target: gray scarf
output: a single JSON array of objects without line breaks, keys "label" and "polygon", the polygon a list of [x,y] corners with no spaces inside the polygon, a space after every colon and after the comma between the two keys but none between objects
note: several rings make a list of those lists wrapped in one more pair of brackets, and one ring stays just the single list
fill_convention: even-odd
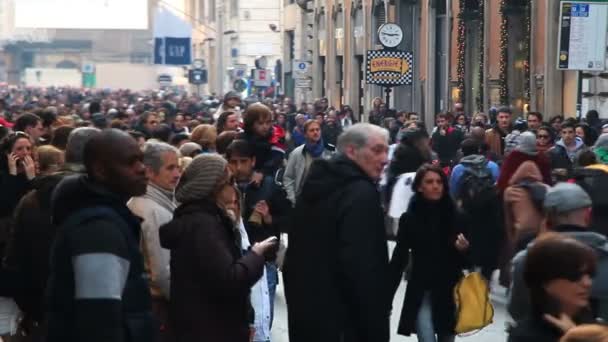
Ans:
[{"label": "gray scarf", "polygon": [[148,183],[146,194],[141,197],[145,198],[150,199],[157,203],[170,212],[173,213],[176,208],[177,208],[177,204],[175,200],[173,192],[171,192],[164,190],[152,183]]}]

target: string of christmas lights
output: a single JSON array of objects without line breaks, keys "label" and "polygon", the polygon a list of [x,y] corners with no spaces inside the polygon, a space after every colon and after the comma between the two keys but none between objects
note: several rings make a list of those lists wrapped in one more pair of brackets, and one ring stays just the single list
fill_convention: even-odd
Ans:
[{"label": "string of christmas lights", "polygon": [[531,96],[530,83],[530,67],[531,49],[530,45],[531,33],[531,0],[526,2],[524,23],[525,21],[525,28],[524,47],[523,45],[525,59],[523,64],[524,68],[524,97],[525,103],[530,103]]},{"label": "string of christmas lights", "polygon": [[509,36],[508,31],[508,19],[506,11],[506,0],[500,0],[500,13],[501,17],[500,32],[500,56],[499,83],[499,91],[500,99],[501,103],[505,105],[509,104],[509,97],[507,79],[508,48],[508,40]]},{"label": "string of christmas lights", "polygon": [[484,19],[485,8],[484,7],[484,0],[478,0],[479,16],[479,20],[480,34],[479,36],[480,46],[478,75],[479,85],[477,101],[476,102],[478,111],[482,112],[484,109],[484,84],[485,80],[484,75],[485,46],[484,27],[485,24]]},{"label": "string of christmas lights", "polygon": [[464,103],[465,99],[465,75],[466,69],[465,64],[466,42],[466,30],[464,17],[465,9],[465,0],[459,0],[459,7],[457,35],[457,87],[459,91],[459,97],[458,102]]}]

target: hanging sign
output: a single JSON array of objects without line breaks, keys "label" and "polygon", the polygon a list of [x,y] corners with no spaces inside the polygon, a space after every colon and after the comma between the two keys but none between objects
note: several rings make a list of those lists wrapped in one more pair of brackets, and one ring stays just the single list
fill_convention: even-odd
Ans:
[{"label": "hanging sign", "polygon": [[366,78],[367,84],[374,84],[384,86],[389,86],[411,85],[413,80],[413,56],[411,52],[396,50],[367,50],[367,57]]}]

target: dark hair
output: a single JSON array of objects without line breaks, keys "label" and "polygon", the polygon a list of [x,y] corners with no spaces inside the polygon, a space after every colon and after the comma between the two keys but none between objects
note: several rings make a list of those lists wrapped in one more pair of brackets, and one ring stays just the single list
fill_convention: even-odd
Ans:
[{"label": "dark hair", "polygon": [[561,115],[556,115],[552,117],[551,117],[549,121],[551,125],[552,124],[556,121],[559,120],[561,122],[565,121],[564,120],[564,117]]},{"label": "dark hair", "polygon": [[8,128],[1,125],[0,126],[0,141],[1,141],[8,136],[9,132],[9,130]]},{"label": "dark hair", "polygon": [[230,111],[226,111],[222,113],[221,113],[216,122],[217,133],[220,134],[224,131],[224,127],[226,123],[229,116],[232,115],[236,115],[236,112]]},{"label": "dark hair", "polygon": [[580,279],[583,274],[587,273],[592,277],[595,273],[597,262],[597,257],[595,251],[586,245],[576,240],[557,233],[545,233],[535,241],[528,251],[524,266],[523,275],[524,280],[529,289],[533,314],[540,315],[545,313],[558,314],[552,311],[561,309],[556,306],[555,299],[550,297],[546,292],[544,286],[549,282],[556,279],[566,279],[573,281]]},{"label": "dark hair", "polygon": [[527,116],[529,117],[530,116],[535,116],[539,121],[540,122],[542,123],[543,121],[543,117],[541,113],[539,112],[529,112]]},{"label": "dark hair", "polygon": [[579,127],[584,131],[585,135],[583,139],[584,142],[586,146],[593,146],[597,140],[598,136],[597,132],[593,129],[586,123],[580,123],[575,126],[575,127]]},{"label": "dark hair", "polygon": [[596,156],[594,152],[590,150],[585,150],[587,151],[583,151],[577,156],[576,160],[576,164],[580,167],[584,167],[596,164],[597,162]]},{"label": "dark hair", "polygon": [[412,190],[416,193],[418,193],[418,189],[421,185],[424,178],[427,173],[433,172],[439,175],[443,183],[443,200],[447,196],[449,199],[449,186],[448,179],[445,173],[441,167],[436,165],[426,163],[422,165],[417,171],[414,180],[412,184]]},{"label": "dark hair", "polygon": [[470,138],[464,140],[461,144],[461,150],[463,154],[465,157],[470,155],[481,154],[481,144],[478,140]]},{"label": "dark hair", "polygon": [[503,107],[498,108],[497,112],[497,116],[500,113],[506,113],[510,115],[512,114],[512,112],[510,108],[506,106],[501,106]]},{"label": "dark hair", "polygon": [[255,150],[247,141],[238,139],[233,141],[232,141],[226,150],[226,160],[232,158],[232,156],[244,158],[255,158]]},{"label": "dark hair", "polygon": [[168,143],[172,132],[171,128],[166,124],[159,124],[153,131],[151,135],[151,137],[158,140],[163,142]]},{"label": "dark hair", "polygon": [[170,140],[170,144],[174,146],[175,146],[179,145],[182,141],[187,140],[189,140],[189,138],[188,134],[184,133],[178,133],[180,134],[175,134]]},{"label": "dark hair", "polygon": [[411,116],[414,115],[419,116],[417,112],[408,112],[406,115],[406,119],[409,120],[410,120]]},{"label": "dark hair", "polygon": [[57,120],[57,115],[53,112],[48,110],[44,110],[37,114],[37,115],[42,121],[43,128],[44,127],[49,127],[53,125]]},{"label": "dark hair", "polygon": [[65,151],[70,133],[74,130],[74,127],[68,126],[61,126],[57,128],[56,128],[53,133],[53,137],[51,143],[54,146],[60,149]]},{"label": "dark hair", "polygon": [[447,120],[448,118],[448,117],[447,113],[438,113],[435,118],[436,120],[442,118]]},{"label": "dark hair", "polygon": [[555,139],[555,133],[552,127],[551,127],[544,125],[537,129],[537,134],[542,130],[547,132],[548,133],[550,137],[550,141],[553,142]]},{"label": "dark hair", "polygon": [[127,132],[129,135],[137,141],[142,138],[146,139],[145,138],[145,135],[142,133],[137,131],[131,130]]},{"label": "dark hair", "polygon": [[593,110],[589,110],[586,114],[586,119],[589,121],[595,121],[599,120],[599,114],[597,110],[591,109]]},{"label": "dark hair", "polygon": [[223,155],[226,153],[227,149],[237,136],[239,132],[233,131],[225,131],[221,133],[217,136],[216,143],[216,152],[221,155]]},{"label": "dark hair", "polygon": [[575,130],[576,125],[574,123],[567,121],[566,121],[562,123],[561,130],[563,130],[565,128],[570,128],[574,130]]},{"label": "dark hair", "polygon": [[91,102],[88,109],[89,109],[89,113],[92,114],[96,113],[101,112],[101,105],[99,102],[95,101],[94,101],[92,102]]},{"label": "dark hair", "polygon": [[253,132],[253,127],[255,123],[261,120],[267,119],[271,119],[272,117],[270,109],[265,105],[261,103],[254,103],[247,108],[244,118],[244,128],[245,132],[249,133]]},{"label": "dark hair", "polygon": [[14,131],[25,131],[27,127],[35,127],[39,122],[43,122],[41,118],[34,114],[28,113],[26,113],[22,115],[17,119],[13,128]]}]

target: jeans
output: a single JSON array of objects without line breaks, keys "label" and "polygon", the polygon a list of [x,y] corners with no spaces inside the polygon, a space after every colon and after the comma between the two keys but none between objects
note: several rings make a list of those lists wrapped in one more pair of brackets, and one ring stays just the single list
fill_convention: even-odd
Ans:
[{"label": "jeans", "polygon": [[270,305],[271,318],[270,319],[270,326],[271,328],[274,316],[274,304],[275,300],[276,288],[278,284],[278,268],[276,262],[267,262],[265,265],[267,274],[268,286]]},{"label": "jeans", "polygon": [[435,335],[435,331],[433,323],[432,304],[431,295],[428,291],[424,295],[418,314],[416,322],[416,331],[417,337],[419,342],[454,342],[456,336],[452,335],[447,335],[437,334],[437,338]]}]

